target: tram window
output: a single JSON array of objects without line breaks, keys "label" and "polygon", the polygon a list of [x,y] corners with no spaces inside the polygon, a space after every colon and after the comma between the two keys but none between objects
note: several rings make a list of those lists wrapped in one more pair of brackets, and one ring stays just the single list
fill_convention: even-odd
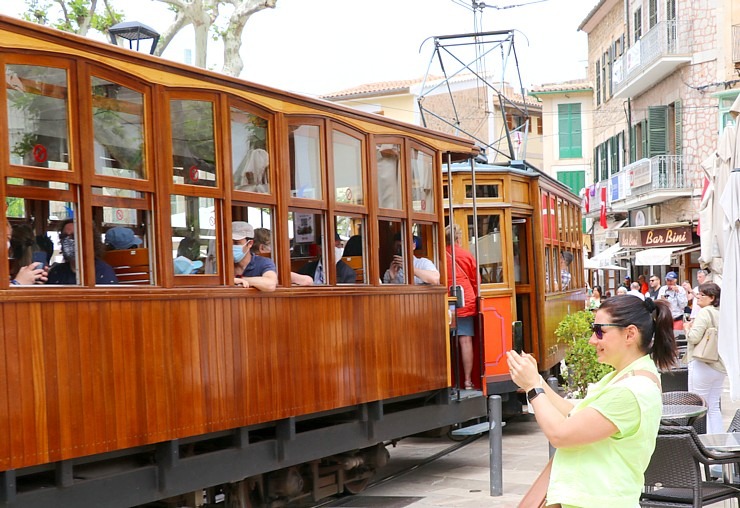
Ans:
[{"label": "tram window", "polygon": [[363,167],[362,163],[363,157],[362,141],[343,132],[333,129],[332,134],[333,160],[333,169],[335,184],[335,198],[337,203],[364,205],[363,172]]},{"label": "tram window", "polygon": [[404,241],[405,237],[403,224],[401,221],[381,220],[379,223],[379,254],[381,279],[383,284],[393,284],[406,283],[403,274],[405,270],[404,261],[408,253],[408,242]]},{"label": "tram window", "polygon": [[6,72],[9,153],[10,163],[61,170],[68,170],[69,156],[68,94],[67,73],[66,69],[29,65],[7,64]]},{"label": "tram window", "polygon": [[425,258],[432,262],[437,270],[439,262],[437,246],[438,246],[436,235],[436,228],[433,224],[414,223],[411,228],[415,246],[414,255],[417,258]]},{"label": "tram window", "polygon": [[400,160],[401,146],[398,144],[383,143],[377,145],[376,149],[377,165],[378,190],[379,208],[402,209]]},{"label": "tram window", "polygon": [[296,210],[288,213],[291,268],[291,283],[301,285],[311,285],[311,279],[314,285],[329,285],[329,271],[326,264],[323,214]]},{"label": "tram window", "polygon": [[431,155],[416,149],[412,147],[411,154],[412,186],[412,206],[414,211],[426,213],[434,213],[434,176],[433,159]]},{"label": "tram window", "polygon": [[[118,206],[93,206],[93,219],[98,229],[102,234],[102,241],[105,247],[101,257],[115,272],[120,284],[125,285],[149,285],[154,283],[151,270],[149,230],[151,232],[150,215],[148,210]],[[120,194],[130,194],[139,195],[139,192],[105,188],[107,195],[113,190],[120,191]]]},{"label": "tram window", "polygon": [[246,222],[253,226],[255,235],[252,250],[254,254],[272,259],[275,263],[275,257],[273,253],[275,249],[274,241],[271,230],[273,222],[272,220],[273,214],[270,207],[248,206],[232,206],[232,220]]},{"label": "tram window", "polygon": [[[365,220],[359,217],[337,216],[335,220],[335,259],[337,267],[337,284],[350,284],[354,283],[367,284],[367,263],[365,257],[363,257],[364,245]],[[345,240],[344,246],[337,245]]]},{"label": "tram window", "polygon": [[176,195],[171,195],[171,229],[173,250],[172,255],[176,276],[199,274],[213,274],[218,273],[217,237],[215,227],[216,222],[215,205],[215,200],[211,198]]},{"label": "tram window", "polygon": [[513,250],[513,258],[514,280],[517,284],[529,284],[528,271],[528,244],[526,219],[512,219]]},{"label": "tram window", "polygon": [[217,185],[215,150],[214,117],[213,103],[205,101],[187,100],[170,100],[170,111],[172,130],[172,148],[173,180],[175,184],[184,184],[200,186],[213,187]]},{"label": "tram window", "polygon": [[269,166],[270,160],[268,149],[267,120],[253,114],[231,106],[230,112],[231,116],[231,137],[233,177],[234,189],[251,192],[266,194],[270,194],[270,175]]},{"label": "tram window", "polygon": [[320,128],[316,125],[291,125],[289,131],[290,161],[291,197],[313,199],[322,199],[321,166],[321,147]]},{"label": "tram window", "polygon": [[[495,184],[476,184],[476,198],[499,198],[499,185]],[[466,194],[466,199],[473,199],[473,188],[472,184],[466,184],[465,188]]]},{"label": "tram window", "polygon": [[550,274],[550,257],[551,253],[550,251],[550,247],[546,246],[545,249],[545,254],[544,258],[545,266],[545,292],[548,293],[552,291],[551,279]]},{"label": "tram window", "polygon": [[144,144],[144,119],[143,94],[139,92],[101,78],[92,77],[92,113],[94,137],[95,165],[96,174],[139,179],[146,179],[146,166]]},{"label": "tram window", "polygon": [[[477,231],[479,236],[476,240],[478,256],[478,264],[481,277],[481,283],[504,283],[503,254],[501,232],[501,216],[498,214],[478,214],[478,220]],[[468,218],[468,229],[473,231],[473,217],[471,214]],[[474,250],[471,245],[471,250]]]}]

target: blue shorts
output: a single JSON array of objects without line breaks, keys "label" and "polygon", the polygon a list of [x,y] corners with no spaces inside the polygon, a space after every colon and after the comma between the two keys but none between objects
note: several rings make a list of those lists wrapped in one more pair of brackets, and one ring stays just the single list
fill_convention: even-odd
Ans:
[{"label": "blue shorts", "polygon": [[474,316],[468,316],[466,317],[457,317],[457,336],[475,336]]}]

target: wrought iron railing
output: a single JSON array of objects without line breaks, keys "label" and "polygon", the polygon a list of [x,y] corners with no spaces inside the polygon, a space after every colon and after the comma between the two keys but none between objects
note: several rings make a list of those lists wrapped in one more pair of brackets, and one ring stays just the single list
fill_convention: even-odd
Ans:
[{"label": "wrought iron railing", "polygon": [[672,20],[659,22],[631,47],[626,52],[615,64],[614,77],[614,86],[618,90],[624,86],[635,76],[659,59],[665,56],[677,55],[690,53],[691,39],[691,25],[689,21]]}]

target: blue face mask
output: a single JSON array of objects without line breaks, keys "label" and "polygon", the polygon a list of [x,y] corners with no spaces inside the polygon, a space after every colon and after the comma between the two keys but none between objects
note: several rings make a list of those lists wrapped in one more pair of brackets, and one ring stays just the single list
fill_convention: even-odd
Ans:
[{"label": "blue face mask", "polygon": [[246,255],[246,253],[243,248],[245,247],[241,245],[235,245],[233,246],[232,247],[233,251],[234,263],[238,263],[243,260]]}]

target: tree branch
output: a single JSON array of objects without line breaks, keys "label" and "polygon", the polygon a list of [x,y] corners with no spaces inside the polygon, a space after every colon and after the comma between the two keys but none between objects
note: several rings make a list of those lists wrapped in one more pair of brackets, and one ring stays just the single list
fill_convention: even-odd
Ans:
[{"label": "tree branch", "polygon": [[160,36],[159,42],[155,51],[155,56],[161,56],[176,34],[184,27],[191,24],[191,20],[187,19],[182,11],[176,11],[176,17],[172,24],[165,29],[165,30]]}]

